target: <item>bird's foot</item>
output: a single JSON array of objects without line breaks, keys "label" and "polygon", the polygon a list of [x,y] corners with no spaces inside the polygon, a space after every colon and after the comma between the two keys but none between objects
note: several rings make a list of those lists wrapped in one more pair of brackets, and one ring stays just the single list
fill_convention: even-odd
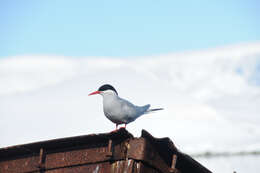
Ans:
[{"label": "bird's foot", "polygon": [[118,124],[116,124],[116,129],[110,132],[111,133],[117,132],[118,130]]},{"label": "bird's foot", "polygon": [[124,127],[120,127],[121,130],[122,128],[126,129],[126,124],[124,124]]},{"label": "bird's foot", "polygon": [[111,133],[117,132],[119,129],[123,129],[121,128],[126,129],[126,124],[124,124],[124,126],[119,128],[118,130],[118,123],[117,125],[116,123],[116,129],[110,132]]},{"label": "bird's foot", "polygon": [[118,131],[118,129],[116,129],[112,131],[109,133],[114,133]]}]

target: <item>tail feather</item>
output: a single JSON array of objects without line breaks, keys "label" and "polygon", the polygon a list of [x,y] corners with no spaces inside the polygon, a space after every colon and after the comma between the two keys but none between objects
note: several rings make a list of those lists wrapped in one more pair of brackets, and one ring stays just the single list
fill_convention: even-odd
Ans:
[{"label": "tail feather", "polygon": [[150,109],[147,111],[151,112],[161,110],[163,110],[163,108],[156,108],[154,109]]},{"label": "tail feather", "polygon": [[149,113],[161,110],[163,110],[163,108],[156,108],[154,109],[149,109],[144,113]]}]

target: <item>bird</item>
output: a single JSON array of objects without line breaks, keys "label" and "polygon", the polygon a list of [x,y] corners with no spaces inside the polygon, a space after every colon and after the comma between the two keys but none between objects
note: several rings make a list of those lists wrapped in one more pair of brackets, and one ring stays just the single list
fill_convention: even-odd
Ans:
[{"label": "bird", "polygon": [[145,114],[161,110],[163,110],[163,108],[150,109],[150,104],[147,104],[143,106],[137,106],[127,100],[122,98],[118,96],[118,92],[116,90],[112,85],[108,84],[104,84],[96,91],[89,94],[89,96],[97,94],[101,95],[103,98],[103,107],[104,115],[111,121],[116,124],[116,128],[114,131],[118,131],[118,125],[123,124],[124,124],[124,128],[126,128],[126,125],[134,121],[141,116]]}]

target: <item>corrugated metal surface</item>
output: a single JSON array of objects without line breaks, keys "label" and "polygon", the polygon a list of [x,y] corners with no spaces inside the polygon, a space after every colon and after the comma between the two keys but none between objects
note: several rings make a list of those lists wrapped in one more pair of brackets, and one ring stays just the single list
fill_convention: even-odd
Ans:
[{"label": "corrugated metal surface", "polygon": [[44,172],[49,173],[59,173],[63,172],[78,173],[88,172],[99,173],[103,173],[107,172],[112,173],[141,173],[145,172],[156,173],[160,173],[181,172],[183,173],[190,172],[206,173],[211,172],[187,155],[180,152],[177,149],[169,138],[164,138],[158,139],[153,137],[147,132],[143,130],[141,138],[134,138],[129,132],[124,129],[120,129],[119,131],[113,133],[97,134],[58,139],[34,143],[4,148],[0,149],[0,173]]}]

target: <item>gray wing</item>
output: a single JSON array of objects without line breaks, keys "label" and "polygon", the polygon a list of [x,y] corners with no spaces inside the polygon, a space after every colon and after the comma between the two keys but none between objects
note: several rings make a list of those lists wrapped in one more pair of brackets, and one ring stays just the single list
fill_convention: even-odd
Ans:
[{"label": "gray wing", "polygon": [[126,119],[127,123],[134,121],[134,120],[143,114],[148,110],[150,106],[149,104],[144,106],[137,106],[126,100],[121,98],[119,98],[119,100],[121,107],[120,105],[121,109],[121,112],[124,113],[125,121]]}]

